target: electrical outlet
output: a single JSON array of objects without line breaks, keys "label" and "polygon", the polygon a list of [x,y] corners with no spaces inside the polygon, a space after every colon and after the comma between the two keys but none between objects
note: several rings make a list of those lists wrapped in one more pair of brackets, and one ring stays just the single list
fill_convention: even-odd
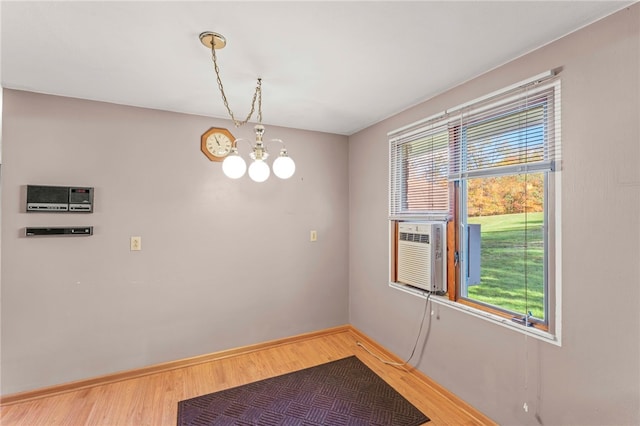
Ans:
[{"label": "electrical outlet", "polygon": [[133,251],[139,251],[142,249],[141,246],[141,237],[139,236],[132,236],[130,239],[130,250]]},{"label": "electrical outlet", "polygon": [[310,241],[313,242],[317,241],[318,235],[316,230],[311,230],[310,233]]}]

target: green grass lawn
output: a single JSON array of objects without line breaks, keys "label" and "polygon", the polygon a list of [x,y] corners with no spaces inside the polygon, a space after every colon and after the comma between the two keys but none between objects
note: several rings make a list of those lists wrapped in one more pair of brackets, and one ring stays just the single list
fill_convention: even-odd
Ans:
[{"label": "green grass lawn", "polygon": [[[481,284],[468,287],[469,298],[521,314],[531,311],[534,317],[544,319],[544,267],[543,213],[528,213],[526,227],[524,214],[512,214],[469,218],[469,223],[481,224]],[[526,264],[525,261],[525,236],[527,241],[526,248]]]}]

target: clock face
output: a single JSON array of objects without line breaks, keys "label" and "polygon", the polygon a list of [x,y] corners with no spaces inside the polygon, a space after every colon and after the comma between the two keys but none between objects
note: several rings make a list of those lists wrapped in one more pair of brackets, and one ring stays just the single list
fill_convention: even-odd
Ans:
[{"label": "clock face", "polygon": [[232,142],[228,136],[222,133],[213,133],[207,137],[206,142],[206,148],[213,156],[220,157],[224,157],[228,155],[231,150],[232,146]]},{"label": "clock face", "polygon": [[222,128],[212,127],[201,136],[201,150],[208,159],[212,161],[219,162],[223,161],[231,151],[234,145],[235,137],[226,129]]}]

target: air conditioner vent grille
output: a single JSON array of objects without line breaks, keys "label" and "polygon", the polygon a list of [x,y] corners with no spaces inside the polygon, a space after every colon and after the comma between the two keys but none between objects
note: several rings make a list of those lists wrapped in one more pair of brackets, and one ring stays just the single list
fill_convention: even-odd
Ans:
[{"label": "air conditioner vent grille", "polygon": [[[418,237],[418,241],[408,240],[401,240],[398,247],[399,251],[398,281],[407,284],[427,289],[431,287],[431,248],[429,244],[422,243]],[[426,237],[427,243],[429,235],[425,234],[406,234],[410,236],[421,237]]]},{"label": "air conditioner vent grille", "polygon": [[401,232],[400,235],[400,241],[416,242],[417,243],[429,244],[430,243],[429,238],[429,234],[421,234],[411,233]]}]

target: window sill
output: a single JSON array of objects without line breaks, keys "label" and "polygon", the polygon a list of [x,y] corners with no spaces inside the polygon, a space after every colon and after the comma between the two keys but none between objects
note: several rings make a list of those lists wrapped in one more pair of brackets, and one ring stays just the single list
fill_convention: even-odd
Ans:
[{"label": "window sill", "polygon": [[[464,304],[449,300],[447,296],[431,295],[430,300],[434,302],[474,316],[523,334],[557,346],[561,346],[560,336],[549,332],[521,325],[508,319]],[[428,292],[402,284],[390,282],[389,287],[426,299]]]}]

